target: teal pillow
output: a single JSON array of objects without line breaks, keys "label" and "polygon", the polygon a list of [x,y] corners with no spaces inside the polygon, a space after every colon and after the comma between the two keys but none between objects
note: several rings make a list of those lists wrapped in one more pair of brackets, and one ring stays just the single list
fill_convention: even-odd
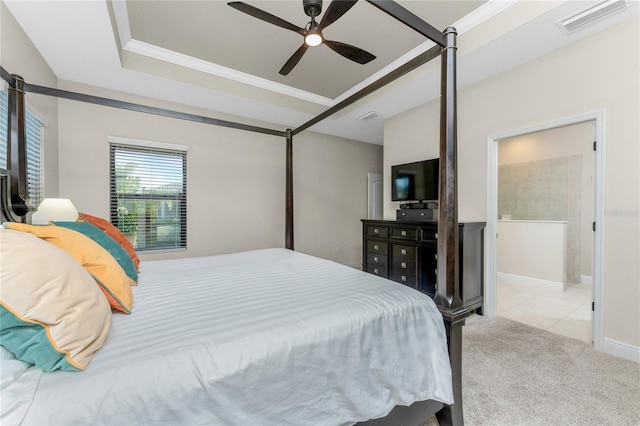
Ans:
[{"label": "teal pillow", "polygon": [[135,266],[131,258],[125,249],[121,245],[99,228],[87,222],[71,222],[53,221],[52,224],[79,232],[89,238],[108,251],[130,278],[137,282],[138,278],[138,274]]}]

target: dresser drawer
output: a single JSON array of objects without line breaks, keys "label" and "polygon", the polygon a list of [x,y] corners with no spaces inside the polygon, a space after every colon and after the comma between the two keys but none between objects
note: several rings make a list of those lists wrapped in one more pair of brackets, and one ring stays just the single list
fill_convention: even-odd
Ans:
[{"label": "dresser drawer", "polygon": [[385,255],[389,254],[388,253],[388,243],[386,242],[372,241],[367,241],[367,253]]},{"label": "dresser drawer", "polygon": [[414,228],[397,228],[395,227],[391,229],[391,234],[393,238],[400,238],[405,239],[416,240],[417,238],[417,228],[413,227]]},{"label": "dresser drawer", "polygon": [[416,288],[416,273],[415,269],[408,271],[402,270],[400,271],[393,269],[391,279],[396,282],[404,284]]},{"label": "dresser drawer", "polygon": [[414,265],[416,264],[417,254],[417,247],[399,244],[392,244],[393,260],[394,266],[398,264],[398,262],[404,261],[405,262],[410,262]]},{"label": "dresser drawer", "polygon": [[436,209],[401,209],[396,211],[396,217],[398,221],[425,221],[429,222],[438,220],[438,214]]},{"label": "dresser drawer", "polygon": [[366,228],[366,236],[373,237],[388,238],[389,227],[368,225]]},{"label": "dresser drawer", "polygon": [[387,276],[387,268],[374,265],[368,265],[367,268],[366,272],[386,278]]},{"label": "dresser drawer", "polygon": [[422,231],[421,240],[424,241],[436,241],[438,237],[437,232],[437,227],[430,227],[426,228],[422,228],[421,233]]},{"label": "dresser drawer", "polygon": [[368,253],[367,256],[367,264],[369,265],[373,265],[382,267],[386,268],[388,265],[388,258],[386,255],[382,255],[373,253]]}]

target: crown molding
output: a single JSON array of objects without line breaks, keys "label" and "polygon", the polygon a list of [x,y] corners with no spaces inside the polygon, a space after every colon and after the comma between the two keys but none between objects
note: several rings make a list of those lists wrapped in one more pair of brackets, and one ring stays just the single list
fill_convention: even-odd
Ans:
[{"label": "crown molding", "polygon": [[332,99],[286,85],[255,76],[190,56],[137,40],[132,39],[127,9],[125,0],[114,0],[112,4],[119,38],[123,50],[145,56],[219,77],[231,80],[273,92],[305,101],[328,107],[334,106],[337,102]]}]

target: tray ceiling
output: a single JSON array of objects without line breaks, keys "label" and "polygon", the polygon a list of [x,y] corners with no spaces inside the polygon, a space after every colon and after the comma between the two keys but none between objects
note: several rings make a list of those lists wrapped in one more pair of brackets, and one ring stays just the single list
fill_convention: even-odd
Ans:
[{"label": "tray ceiling", "polygon": [[[254,18],[229,6],[224,1],[184,0],[146,0],[42,1],[2,0],[62,83],[69,81],[122,92],[120,99],[132,94],[174,103],[179,110],[182,106],[198,108],[203,115],[261,125],[279,130],[297,127],[433,46],[431,42],[363,0],[323,31],[325,38],[357,46],[372,53],[378,57],[367,65],[359,65],[339,55],[324,45],[309,49],[295,68],[285,77],[277,72],[303,41],[301,35]],[[559,20],[602,2],[598,0],[539,1],[517,0],[474,0],[466,1],[398,0],[402,6],[440,30],[452,25],[458,29],[458,89],[591,35],[638,14],[639,2],[631,0],[627,7],[568,34],[557,25]],[[384,120],[439,96],[439,60],[433,60],[347,108],[311,127],[313,131],[382,145]],[[309,20],[303,9],[301,0],[250,0],[246,3],[303,28]],[[22,74],[30,83],[28,70],[7,70]],[[324,0],[323,13],[330,1]]]}]

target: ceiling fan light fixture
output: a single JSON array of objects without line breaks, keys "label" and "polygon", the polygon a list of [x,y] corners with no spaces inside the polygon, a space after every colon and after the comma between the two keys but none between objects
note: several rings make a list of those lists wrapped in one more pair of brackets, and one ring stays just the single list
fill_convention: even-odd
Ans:
[{"label": "ceiling fan light fixture", "polygon": [[304,41],[308,46],[313,47],[320,45],[323,41],[322,35],[318,29],[318,26],[313,16],[312,15],[312,20],[308,23],[306,28],[306,32],[304,36]]},{"label": "ceiling fan light fixture", "polygon": [[315,30],[310,30],[305,36],[305,43],[309,46],[314,47],[319,45],[322,43],[323,39],[320,33]]}]

